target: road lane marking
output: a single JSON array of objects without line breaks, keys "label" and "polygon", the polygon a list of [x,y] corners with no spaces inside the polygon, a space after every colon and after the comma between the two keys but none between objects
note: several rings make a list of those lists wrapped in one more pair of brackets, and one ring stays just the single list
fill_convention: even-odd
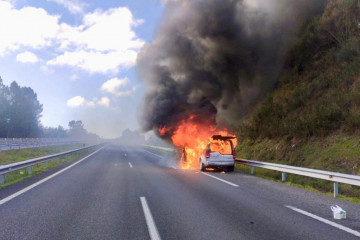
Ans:
[{"label": "road lane marking", "polygon": [[91,156],[95,154],[104,148],[105,146],[85,157],[69,166],[47,177],[25,188],[5,198],[1,200],[0,201],[0,205],[1,205],[24,193],[47,181],[56,176],[69,169],[83,161]]},{"label": "road lane marking", "polygon": [[211,175],[203,172],[200,172],[203,174],[218,180],[230,185],[236,187],[238,187],[238,185],[225,180]]},{"label": "road lane marking", "polygon": [[284,206],[292,210],[307,216],[322,222],[332,226],[341,230],[345,231],[358,237],[360,237],[360,232],[356,231],[344,226],[328,220],[318,216],[305,211],[291,206]]},{"label": "road lane marking", "polygon": [[151,240],[161,240],[159,233],[156,226],[150,210],[149,208],[145,197],[140,197],[140,199],[145,217],[145,218],[150,236]]},{"label": "road lane marking", "polygon": [[164,157],[157,154],[151,152],[144,149],[143,150],[154,155],[158,157],[162,158]]},{"label": "road lane marking", "polygon": [[130,168],[133,168],[132,164],[129,162],[128,161]]}]

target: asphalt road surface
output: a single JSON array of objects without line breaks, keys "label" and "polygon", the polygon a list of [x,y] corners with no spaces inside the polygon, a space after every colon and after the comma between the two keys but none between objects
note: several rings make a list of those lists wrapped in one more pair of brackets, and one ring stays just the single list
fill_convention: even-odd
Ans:
[{"label": "asphalt road surface", "polygon": [[[205,174],[197,171],[187,171],[172,168],[171,156],[141,147],[128,147],[112,145],[106,147],[85,159],[70,163],[59,168],[0,190],[0,239],[185,239],[353,239],[360,239],[360,206],[352,203],[314,193],[240,173],[229,173],[209,172]],[[330,208],[332,204],[337,204],[347,211],[347,220],[333,220]]]}]

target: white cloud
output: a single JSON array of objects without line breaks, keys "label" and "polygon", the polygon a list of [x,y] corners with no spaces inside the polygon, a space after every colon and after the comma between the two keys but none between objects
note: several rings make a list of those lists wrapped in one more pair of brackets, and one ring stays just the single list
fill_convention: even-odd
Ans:
[{"label": "white cloud", "polygon": [[84,98],[80,96],[75,96],[77,97],[74,97],[68,100],[67,102],[67,106],[72,107],[79,107],[85,105],[86,105],[87,102],[86,102],[85,98]]},{"label": "white cloud", "polygon": [[107,73],[111,72],[115,73],[118,72],[119,68],[124,68],[134,66],[136,61],[137,52],[130,50],[123,52],[114,51],[106,53],[104,53],[97,51],[89,51],[81,50],[79,51],[69,52],[67,51],[63,54],[47,62],[48,65],[67,66],[75,66],[91,73]]},{"label": "white cloud", "polygon": [[132,28],[142,23],[142,20],[136,20],[129,9],[120,7],[103,11],[97,10],[92,13],[86,14],[83,19],[83,25],[76,27],[71,27],[67,25],[62,25],[58,38],[61,42],[60,48],[67,49],[64,53],[47,62],[50,65],[56,65],[63,66],[65,65],[78,67],[91,73],[117,73],[122,68],[127,68],[135,65],[138,51],[144,45],[144,41],[138,38]]},{"label": "white cloud", "polygon": [[97,105],[105,107],[109,107],[110,105],[110,99],[106,97],[103,97],[99,100],[95,99],[91,101],[86,100],[85,98],[80,96],[75,96],[77,97],[70,98],[67,102],[67,106],[74,108],[79,107],[86,106],[90,107],[94,107]]},{"label": "white cloud", "polygon": [[54,74],[54,70],[49,67],[50,66],[44,65],[40,67],[40,69],[43,73],[47,75],[51,75]]},{"label": "white cloud", "polygon": [[14,51],[24,46],[31,47],[36,49],[51,45],[53,40],[57,33],[59,17],[50,15],[43,9],[31,7],[25,7],[19,10],[15,9],[10,2],[0,1],[0,34],[1,38],[0,45],[0,55],[3,55],[7,51]]},{"label": "white cloud", "polygon": [[79,76],[76,74],[72,74],[74,75],[71,75],[70,79],[71,81],[75,81],[79,79]]},{"label": "white cloud", "polygon": [[126,85],[128,82],[129,81],[128,78],[119,79],[117,78],[113,78],[109,80],[102,84],[101,89],[101,90],[105,91],[109,93],[116,94],[117,91],[118,93],[119,88],[120,88]]},{"label": "white cloud", "polygon": [[96,103],[101,106],[108,107],[110,106],[110,99],[106,97],[103,97]]},{"label": "white cloud", "polygon": [[135,91],[136,91],[137,87],[135,86],[130,89],[131,90],[121,91],[117,92],[116,95],[120,97],[125,96],[132,96]]},{"label": "white cloud", "polygon": [[18,62],[27,63],[35,63],[39,61],[39,60],[35,54],[31,52],[27,51],[19,54],[17,54],[16,59]]},{"label": "white cloud", "polygon": [[68,1],[70,0],[47,0],[53,2],[54,2],[60,5],[61,5],[67,9],[73,14],[83,13],[84,12],[84,8],[86,5],[86,4],[80,1],[74,0]]},{"label": "white cloud", "polygon": [[[0,56],[7,52],[11,52],[23,47],[38,49],[45,49],[56,48],[56,57],[47,61],[47,65],[52,66],[66,66],[78,68],[91,73],[117,73],[122,69],[131,67],[135,65],[138,52],[144,44],[143,40],[137,37],[133,29],[144,21],[134,18],[130,10],[125,7],[113,8],[105,11],[101,10],[95,10],[94,12],[85,14],[81,25],[71,26],[65,23],[60,23],[60,17],[55,15],[51,15],[41,8],[30,7],[26,7],[19,9],[15,9],[11,3],[6,1],[0,0]],[[51,0],[63,5],[75,12],[81,10],[82,5],[80,1],[58,0]],[[7,24],[3,23],[11,23],[11,27]]]},{"label": "white cloud", "polygon": [[128,78],[119,79],[117,78],[113,78],[103,83],[100,89],[103,91],[110,93],[119,97],[126,96],[130,96],[135,92],[137,87],[135,86],[128,90],[122,90],[120,89],[127,85],[129,81]]}]

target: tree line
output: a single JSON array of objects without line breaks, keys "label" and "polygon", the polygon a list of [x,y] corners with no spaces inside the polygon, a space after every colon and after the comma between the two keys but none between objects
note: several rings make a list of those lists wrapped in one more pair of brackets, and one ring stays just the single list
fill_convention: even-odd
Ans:
[{"label": "tree line", "polygon": [[61,126],[55,127],[42,127],[40,120],[43,109],[43,105],[37,100],[37,95],[31,87],[20,87],[16,81],[14,81],[8,86],[4,84],[2,79],[0,76],[0,138],[34,138],[38,137],[61,138],[99,138],[97,135],[89,133],[85,129],[81,120],[73,120],[69,122],[68,130]]}]

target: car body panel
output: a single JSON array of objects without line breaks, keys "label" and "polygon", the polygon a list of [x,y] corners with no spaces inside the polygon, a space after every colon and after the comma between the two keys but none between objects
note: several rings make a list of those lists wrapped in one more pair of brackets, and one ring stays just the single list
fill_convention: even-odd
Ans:
[{"label": "car body panel", "polygon": [[[232,154],[233,148],[233,144],[231,140],[231,139],[236,138],[231,136],[227,136],[213,135],[212,140],[228,142],[225,145],[228,145],[228,150],[226,146],[226,153],[221,153],[217,151],[211,151],[211,145],[212,147],[214,143],[210,142],[209,143],[201,156],[199,160],[200,160],[200,164],[199,165],[201,170],[201,166],[203,166],[206,168],[229,168],[234,167],[235,162],[234,158]],[[210,151],[207,158],[206,156],[206,151]]]}]

